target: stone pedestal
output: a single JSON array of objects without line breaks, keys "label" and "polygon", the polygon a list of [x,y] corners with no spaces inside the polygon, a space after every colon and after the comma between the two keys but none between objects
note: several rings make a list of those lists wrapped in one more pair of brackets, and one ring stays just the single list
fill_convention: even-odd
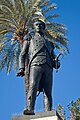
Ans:
[{"label": "stone pedestal", "polygon": [[61,118],[55,110],[53,110],[51,111],[45,112],[35,113],[35,115],[26,115],[14,116],[13,115],[12,120],[63,120]]}]

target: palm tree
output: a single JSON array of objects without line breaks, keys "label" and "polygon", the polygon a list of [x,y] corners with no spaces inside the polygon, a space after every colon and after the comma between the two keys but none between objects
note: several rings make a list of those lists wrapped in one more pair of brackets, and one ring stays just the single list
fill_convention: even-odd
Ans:
[{"label": "palm tree", "polygon": [[[60,15],[55,14],[54,15],[52,10],[57,7],[57,5],[52,3],[51,4],[49,0],[0,0],[0,72],[5,66],[7,69],[7,73],[10,73],[12,66],[14,66],[14,70],[18,71],[19,56],[21,48],[23,43],[23,39],[24,35],[28,33],[32,28],[32,25],[33,21],[38,19],[44,21],[46,25],[46,29],[45,34],[48,39],[52,42],[57,49],[65,54],[67,53],[65,52],[69,52],[67,45],[68,41],[65,35],[66,31],[65,25],[54,22],[53,23],[53,18],[55,18],[59,16]],[[26,71],[25,77],[26,95],[27,96],[28,89],[28,75]],[[28,59],[26,59],[26,66],[24,67],[27,67],[28,61]],[[26,100],[27,98],[26,96]],[[50,14],[51,13],[53,14]]]}]

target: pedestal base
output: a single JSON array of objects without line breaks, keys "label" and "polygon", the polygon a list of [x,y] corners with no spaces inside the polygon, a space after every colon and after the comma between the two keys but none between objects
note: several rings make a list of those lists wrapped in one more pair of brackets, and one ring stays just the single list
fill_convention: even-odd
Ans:
[{"label": "pedestal base", "polygon": [[35,113],[35,115],[26,115],[14,116],[13,115],[12,120],[63,120],[61,118],[55,110],[53,110],[51,111],[45,112]]}]

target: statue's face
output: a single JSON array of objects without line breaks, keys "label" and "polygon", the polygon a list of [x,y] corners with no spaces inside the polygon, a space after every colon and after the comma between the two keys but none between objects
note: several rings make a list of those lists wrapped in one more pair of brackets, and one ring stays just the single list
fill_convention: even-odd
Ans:
[{"label": "statue's face", "polygon": [[43,23],[40,21],[36,21],[38,22],[34,22],[33,26],[36,32],[41,32],[45,29]]}]

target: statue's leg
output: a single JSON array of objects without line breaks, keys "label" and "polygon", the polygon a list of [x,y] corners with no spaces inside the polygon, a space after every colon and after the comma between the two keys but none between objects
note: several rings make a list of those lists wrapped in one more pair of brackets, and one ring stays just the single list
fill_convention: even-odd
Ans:
[{"label": "statue's leg", "polygon": [[34,110],[35,103],[37,91],[39,86],[39,82],[40,82],[42,76],[41,67],[42,66],[33,66],[30,68],[30,72],[29,85],[29,90],[28,97],[27,106],[28,110]]},{"label": "statue's leg", "polygon": [[[44,111],[51,111],[52,109],[52,70],[47,64],[43,67],[45,67],[44,70],[43,78],[44,90]],[[46,68],[46,69],[45,70],[45,68]]]}]

